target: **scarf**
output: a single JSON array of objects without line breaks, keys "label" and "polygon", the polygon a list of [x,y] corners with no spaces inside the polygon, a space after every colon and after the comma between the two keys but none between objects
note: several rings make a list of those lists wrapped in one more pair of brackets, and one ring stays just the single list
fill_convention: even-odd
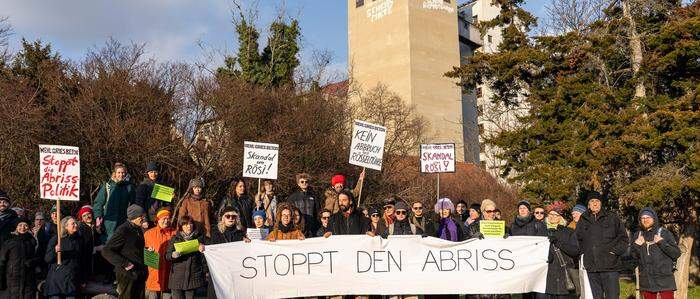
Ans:
[{"label": "scarf", "polygon": [[191,240],[194,234],[194,230],[192,231],[188,234],[187,234],[183,231],[181,231],[180,235],[182,236],[184,240],[188,241]]},{"label": "scarf", "polygon": [[291,221],[290,222],[288,225],[284,225],[284,224],[280,222],[278,226],[278,228],[281,232],[286,233],[288,233],[294,230],[294,227]]},{"label": "scarf", "polygon": [[201,193],[200,195],[196,195],[193,193],[189,195],[190,198],[194,200],[200,200],[201,198]]},{"label": "scarf", "polygon": [[438,233],[441,239],[457,242],[458,238],[457,226],[455,222],[449,217],[445,218],[441,218]]}]

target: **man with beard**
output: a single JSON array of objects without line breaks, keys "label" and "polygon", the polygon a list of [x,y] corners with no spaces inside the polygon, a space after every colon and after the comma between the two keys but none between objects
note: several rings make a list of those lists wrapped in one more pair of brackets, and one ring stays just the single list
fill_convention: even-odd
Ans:
[{"label": "man with beard", "polygon": [[466,222],[469,217],[469,212],[467,204],[464,200],[461,200],[457,202],[456,207],[456,213],[455,218],[459,220],[464,223],[465,222]]},{"label": "man with beard", "polygon": [[422,230],[425,235],[430,236],[435,235],[437,228],[435,221],[432,219],[427,210],[424,209],[424,204],[420,201],[415,201],[412,205],[412,210],[413,214],[409,221],[414,225]]},{"label": "man with beard", "polygon": [[339,211],[331,216],[330,223],[330,230],[323,235],[327,238],[333,235],[351,235],[366,234],[374,237],[374,233],[368,231],[369,223],[366,217],[365,217],[354,209],[354,197],[350,191],[345,190],[340,192],[338,197],[339,203]]}]

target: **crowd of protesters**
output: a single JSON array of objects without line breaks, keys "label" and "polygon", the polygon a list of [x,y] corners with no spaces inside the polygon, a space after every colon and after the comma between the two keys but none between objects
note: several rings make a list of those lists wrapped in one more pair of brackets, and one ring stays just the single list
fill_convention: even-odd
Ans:
[{"label": "crowd of protesters", "polygon": [[[66,210],[51,208],[49,220],[38,210],[31,222],[21,207],[12,207],[11,197],[0,190],[0,298],[71,298],[86,297],[86,283],[97,278],[114,284],[119,298],[194,298],[195,292],[206,293],[211,299],[216,297],[203,252],[208,244],[252,241],[247,229],[261,230],[255,237],[273,242],[339,235],[362,235],[388,237],[392,235],[411,235],[430,236],[453,242],[485,237],[480,231],[480,221],[501,220],[500,211],[493,200],[485,199],[470,203],[441,198],[430,209],[423,201],[407,202],[395,196],[388,197],[377,206],[358,207],[356,198],[365,175],[361,172],[355,189],[348,188],[345,176],[339,174],[330,178],[330,186],[320,198],[311,186],[311,176],[303,173],[296,176],[297,189],[285,199],[275,192],[273,181],[265,180],[261,191],[251,197],[244,179],[233,179],[226,195],[218,200],[216,211],[213,202],[205,197],[206,185],[200,177],[192,180],[181,200],[163,201],[150,198],[154,185],[160,182],[157,164],[149,163],[142,183],[133,186],[126,165],[116,164],[110,179],[102,185],[92,206],[80,207],[75,218]],[[639,230],[629,236],[617,214],[602,207],[602,196],[596,192],[590,192],[568,211],[562,201],[534,207],[526,200],[519,201],[514,221],[507,225],[503,236],[544,236],[550,240],[546,293],[523,294],[523,298],[568,298],[581,292],[577,267],[585,266],[594,298],[620,298],[619,280],[622,256],[628,253],[639,261],[639,289],[644,298],[672,298],[676,286],[673,274],[676,259],[681,255],[674,235],[662,226],[655,211],[646,207],[638,214]],[[184,253],[176,250],[176,243],[197,240],[200,245],[195,251]],[[157,268],[145,265],[144,251],[158,255]],[[468,298],[502,298],[504,295],[475,295]]]}]

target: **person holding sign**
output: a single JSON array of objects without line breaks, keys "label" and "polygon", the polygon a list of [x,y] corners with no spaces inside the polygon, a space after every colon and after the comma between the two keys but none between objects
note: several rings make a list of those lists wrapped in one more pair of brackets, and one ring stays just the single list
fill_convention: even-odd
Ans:
[{"label": "person holding sign", "polygon": [[277,240],[304,240],[305,237],[301,230],[295,226],[292,220],[293,214],[294,214],[292,205],[287,203],[283,203],[278,206],[278,214],[276,218],[277,220],[274,227],[273,231],[268,235],[268,240],[273,242]]},{"label": "person holding sign", "polygon": [[187,216],[191,217],[197,226],[201,229],[203,229],[207,238],[211,237],[211,229],[210,216],[211,202],[202,198],[203,193],[204,183],[202,178],[196,178],[191,180],[190,180],[187,191],[179,209],[178,216]]},{"label": "person holding sign", "polygon": [[[325,198],[324,204],[324,208],[332,212],[333,213],[337,213],[339,210],[338,196],[342,190],[349,190],[345,185],[345,176],[341,174],[337,174],[332,177],[331,182],[331,187],[326,190],[324,194]],[[360,191],[365,177],[365,172],[364,167],[360,174],[357,182],[355,188],[351,191],[355,197],[359,196]]]},{"label": "person holding sign", "polygon": [[126,213],[129,221],[122,224],[115,231],[112,237],[104,246],[102,252],[102,256],[110,263],[114,266],[117,282],[117,291],[120,298],[144,298],[145,283],[148,273],[146,266],[144,264],[144,250],[145,242],[142,226],[145,219],[145,212],[139,205],[133,204],[127,208]]},{"label": "person holding sign", "polygon": [[[61,245],[58,245],[58,236],[54,236],[49,242],[47,251],[44,260],[50,265],[46,279],[44,284],[43,295],[50,298],[54,296],[58,297],[75,298],[79,290],[78,279],[78,273],[80,265],[80,241],[77,233],[78,229],[77,223],[73,217],[67,216],[60,221],[61,229]],[[58,265],[58,253],[61,252],[61,263]]]},{"label": "person holding sign", "polygon": [[509,227],[505,226],[505,222],[496,218],[496,205],[494,201],[490,199],[484,199],[481,204],[482,219],[475,223],[477,224],[470,227],[470,231],[471,237],[477,237],[481,239],[485,237],[498,237],[507,238],[510,234]]},{"label": "person holding sign", "polygon": [[465,240],[465,227],[459,220],[454,218],[453,214],[455,210],[454,204],[452,202],[449,198],[442,198],[437,201],[434,207],[436,214],[440,215],[440,219],[438,228],[435,237],[449,241],[456,242]]},{"label": "person holding sign", "polygon": [[150,227],[155,221],[156,214],[159,209],[163,207],[170,207],[172,202],[155,199],[152,195],[155,184],[159,183],[159,171],[158,166],[155,162],[147,163],[146,176],[142,182],[136,187],[135,198],[135,203],[141,206],[147,214],[146,222],[144,222],[144,228]]},{"label": "person holding sign", "polygon": [[560,202],[555,202],[547,206],[548,215],[545,219],[547,230],[546,234],[550,241],[550,254],[549,254],[546,290],[546,296],[538,295],[538,298],[568,298],[575,293],[578,282],[575,281],[575,276],[570,273],[578,271],[574,269],[574,261],[579,255],[579,246],[573,230],[567,227],[567,222],[563,217],[564,204]]},{"label": "person holding sign", "polygon": [[195,225],[194,221],[188,216],[182,216],[178,221],[177,231],[175,235],[169,242],[166,257],[171,263],[170,275],[168,285],[172,293],[172,298],[176,299],[183,298],[193,298],[195,289],[202,287],[207,283],[204,257],[202,253],[205,249],[204,242],[204,235]]},{"label": "person holding sign", "polygon": [[162,208],[157,212],[156,217],[157,225],[144,233],[144,241],[145,251],[157,254],[156,265],[149,265],[144,258],[144,262],[148,267],[148,277],[146,281],[146,297],[150,299],[156,299],[163,298],[163,295],[168,295],[168,285],[170,269],[170,262],[166,259],[167,247],[168,243],[175,234],[175,230],[171,226],[171,214],[168,208]]},{"label": "person holding sign", "polygon": [[125,178],[127,170],[124,165],[119,163],[115,166],[110,180],[102,185],[93,205],[93,210],[96,221],[104,225],[105,234],[101,237],[103,242],[107,242],[112,236],[117,227],[124,223],[127,219],[126,211],[128,207],[134,201],[134,194],[132,186]]},{"label": "person holding sign", "polygon": [[232,179],[228,193],[225,197],[221,199],[218,210],[218,214],[221,215],[225,207],[233,207],[240,212],[239,223],[246,228],[252,227],[251,219],[253,210],[253,202],[248,195],[246,182],[241,177],[237,177]]}]

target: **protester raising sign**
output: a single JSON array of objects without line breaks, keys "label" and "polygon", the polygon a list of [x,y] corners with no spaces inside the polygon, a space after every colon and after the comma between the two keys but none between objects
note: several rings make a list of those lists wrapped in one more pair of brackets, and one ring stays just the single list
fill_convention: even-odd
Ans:
[{"label": "protester raising sign", "polygon": [[444,144],[421,144],[420,151],[421,172],[426,173],[432,173],[455,172],[455,143],[446,143]]},{"label": "protester raising sign", "polygon": [[80,192],[80,168],[79,151],[78,147],[63,146],[57,145],[39,145],[40,153],[40,181],[39,183],[40,197],[44,199],[55,200],[59,200],[78,201]]},{"label": "protester raising sign", "polygon": [[278,161],[279,145],[277,144],[263,143],[244,141],[244,154],[243,177],[266,179],[277,179],[278,169]]},{"label": "protester raising sign", "polygon": [[[548,268],[549,241],[544,237],[517,237],[451,242],[431,237],[411,236],[397,236],[386,239],[357,235],[346,235],[302,240],[288,240],[272,242],[254,240],[250,243],[239,242],[209,245],[204,252],[218,298],[280,298],[343,295],[462,294],[502,294],[535,292],[544,293]],[[469,283],[455,283],[456,277],[460,281]]]},{"label": "protester raising sign", "polygon": [[382,166],[383,152],[387,129],[385,127],[358,120],[354,120],[349,162],[351,164],[377,170],[381,170]]}]

